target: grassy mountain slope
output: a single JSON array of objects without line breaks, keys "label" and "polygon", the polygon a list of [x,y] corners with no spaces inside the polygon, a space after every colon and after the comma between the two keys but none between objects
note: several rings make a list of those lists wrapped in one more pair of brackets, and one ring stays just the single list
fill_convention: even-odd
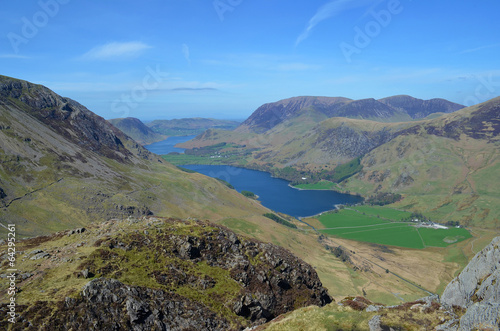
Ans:
[{"label": "grassy mountain slope", "polygon": [[[400,297],[410,301],[426,294],[421,290],[391,274],[385,272],[386,268],[431,291],[438,291],[442,283],[450,280],[461,265],[453,256],[456,249],[461,259],[466,259],[461,246],[440,251],[375,248],[367,244],[321,237],[304,224],[289,218],[300,229],[294,230],[261,216],[269,211],[257,202],[246,198],[217,181],[198,174],[189,174],[163,161],[102,119],[75,102],[57,95],[44,87],[2,76],[0,107],[0,188],[1,217],[5,223],[14,222],[19,237],[59,231],[82,226],[89,227],[89,232],[80,238],[64,232],[47,239],[35,239],[19,246],[27,255],[37,248],[49,252],[55,259],[31,260],[31,255],[19,259],[19,270],[23,273],[32,273],[21,286],[32,299],[46,301],[49,296],[60,299],[69,294],[78,292],[86,281],[73,274],[81,262],[87,261],[97,248],[92,245],[93,235],[98,234],[121,240],[147,240],[149,228],[121,226],[115,228],[121,237],[113,237],[105,228],[122,220],[149,219],[148,214],[185,218],[192,217],[208,219],[249,237],[276,244],[289,250],[314,267],[322,283],[336,299],[349,295],[366,295],[370,300],[388,303],[400,303]],[[286,135],[276,135],[273,141],[284,145],[295,132],[305,135],[316,126],[314,119],[325,115],[318,111],[302,117],[294,123],[303,127],[282,123],[281,129]],[[130,260],[122,264],[99,267],[116,274],[122,284],[131,281],[134,289],[149,279],[128,271],[138,267]],[[338,246],[348,247],[352,254],[352,264],[344,261],[333,253]],[[362,129],[365,121],[349,120],[349,126],[354,130]],[[50,313],[38,315],[39,321],[52,317],[53,307],[50,303]],[[364,128],[365,132],[378,132],[380,123],[376,123],[370,128]],[[34,313],[46,304],[23,307]],[[151,254],[138,252],[141,257],[153,256],[155,249],[149,247]],[[342,126],[333,120],[325,130]],[[212,278],[222,276],[208,267],[209,274]],[[118,248],[118,258],[131,258]],[[367,264],[366,259],[378,262],[382,267]],[[249,139],[254,133],[248,132],[239,136]],[[107,225],[96,224],[110,219],[116,219]],[[429,270],[435,271],[422,280],[422,275]],[[72,303],[90,307],[78,299]],[[69,255],[61,256],[57,250],[67,251]],[[134,236],[143,233],[146,239]],[[67,294],[64,285],[73,291]],[[114,284],[122,291],[124,286]],[[53,282],[44,282],[45,277]],[[192,233],[189,229],[179,230]]]},{"label": "grassy mountain slope", "polygon": [[485,103],[458,111],[431,121],[427,121],[402,131],[396,138],[366,154],[362,160],[363,172],[344,183],[346,189],[369,195],[379,191],[400,193],[408,197],[395,205],[402,208],[424,212],[437,220],[457,220],[466,225],[484,226],[490,228],[500,228],[500,211],[497,207],[500,203],[500,194],[493,178],[497,178],[500,168],[500,137],[500,97]]},{"label": "grassy mountain slope", "polygon": [[159,134],[153,131],[138,119],[129,117],[130,118],[123,118],[113,119],[107,120],[112,124],[141,145],[145,145],[164,140],[168,137],[167,136]]},{"label": "grassy mountain slope", "polygon": [[[373,99],[353,100],[345,98],[313,97],[297,97],[263,105],[235,130],[231,132],[216,130],[211,130],[182,145],[185,148],[200,148],[225,142],[240,145],[239,149],[226,149],[223,154],[230,157],[225,162],[248,166],[270,171],[274,168],[293,167],[304,175],[308,172],[333,171],[337,165],[348,162],[354,158],[362,156],[374,148],[392,139],[398,131],[416,124],[413,119],[439,112],[444,113],[463,107],[441,99],[422,100],[406,96],[397,96],[378,100]],[[206,151],[209,158],[212,151]],[[171,160],[175,162],[175,156]]]},{"label": "grassy mountain slope", "polygon": [[[270,171],[287,167],[292,167],[302,174],[298,177],[310,177],[310,173],[319,173],[323,171],[333,171],[337,165],[346,163],[355,158],[360,157],[378,146],[387,142],[397,135],[397,131],[410,127],[412,122],[394,123],[385,123],[373,121],[337,117],[318,120],[322,115],[315,111],[308,111],[300,116],[282,123],[263,133],[257,134],[239,129],[235,131],[209,131],[186,143],[180,145],[189,149],[198,148],[203,153],[198,153],[206,156],[207,160],[217,149],[212,150],[210,146],[223,143],[231,143],[239,147],[231,149],[225,148],[222,153],[230,157],[220,160],[223,162]],[[168,160],[175,162],[177,156],[169,156]],[[285,177],[294,182],[294,177]],[[198,160],[198,162],[204,162],[203,158]]]},{"label": "grassy mountain slope", "polygon": [[[303,177],[313,180],[335,178],[335,170],[338,166],[360,157],[363,171],[356,176],[346,180],[341,185],[341,189],[369,196],[382,192],[402,194],[406,198],[394,206],[424,213],[439,221],[459,221],[464,225],[485,226],[489,228],[499,227],[500,211],[495,207],[499,202],[499,194],[494,179],[499,169],[499,98],[482,104],[459,110],[432,119],[395,123],[389,123],[337,117],[322,119],[323,113],[315,110],[309,110],[296,117],[284,121],[261,133],[255,133],[242,126],[233,132],[210,131],[185,144],[186,148],[199,148],[198,154],[207,157],[218,151],[205,147],[228,142],[240,147],[224,150],[220,161],[268,171],[294,182]],[[415,100],[411,97],[401,96],[381,100],[398,106],[405,105],[416,118],[427,115],[430,109],[435,110],[446,105],[443,110],[449,112],[461,106],[437,99],[427,102]],[[340,109],[356,103],[348,100]],[[203,162],[203,158],[198,158],[198,162]],[[367,100],[371,103],[379,101]]]},{"label": "grassy mountain slope", "polygon": [[[294,230],[272,221],[261,215],[270,211],[257,202],[247,198],[217,181],[202,175],[186,173],[150,153],[114,127],[82,106],[73,102],[71,113],[64,110],[67,101],[44,87],[19,80],[3,77],[1,87],[4,94],[0,101],[0,156],[1,218],[4,223],[15,223],[18,237],[49,233],[113,219],[139,218],[150,214],[183,218],[194,217],[215,221],[250,237],[274,243],[288,249],[316,267],[321,278],[336,297],[362,294],[362,286],[377,276],[370,271],[365,273],[357,272],[337,258],[318,241],[318,237],[304,230]],[[399,292],[413,298],[422,295],[409,285],[397,283],[396,279],[388,279]],[[385,287],[374,286],[369,290],[370,296],[383,298],[391,302],[396,299]],[[52,100],[50,105],[39,100]],[[0,233],[5,234],[6,230],[0,226]],[[28,98],[34,105],[27,103]]]},{"label": "grassy mountain slope", "polygon": [[232,130],[238,126],[240,122],[228,120],[223,120],[207,118],[183,118],[185,119],[162,120],[155,120],[146,124],[151,130],[159,134],[170,136],[199,135],[206,130],[211,129]]},{"label": "grassy mountain slope", "polygon": [[19,234],[31,235],[56,231],[102,219],[153,214],[166,216],[219,218],[266,212],[259,204],[250,201],[219,182],[198,174],[188,174],[167,163],[138,144],[106,121],[72,100],[61,97],[42,86],[2,76],[0,83],[0,186],[2,193],[0,201],[2,220],[23,225],[19,227]]}]

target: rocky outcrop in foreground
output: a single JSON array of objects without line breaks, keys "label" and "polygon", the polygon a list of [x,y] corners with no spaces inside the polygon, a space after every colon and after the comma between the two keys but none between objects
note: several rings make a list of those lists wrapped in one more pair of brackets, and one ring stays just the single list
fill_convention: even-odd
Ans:
[{"label": "rocky outcrop in foreground", "polygon": [[441,298],[441,304],[451,307],[458,307],[467,309],[465,314],[460,319],[460,330],[471,330],[475,328],[481,328],[490,327],[494,330],[500,328],[500,237],[496,237],[490,244],[481,251],[471,260],[467,266],[446,288]]},{"label": "rocky outcrop in foreground", "polygon": [[[85,285],[74,292],[60,284],[51,301],[41,301],[19,304],[14,329],[39,330],[233,330],[262,324],[284,313],[311,305],[324,306],[332,301],[313,268],[283,248],[239,236],[226,228],[207,222],[192,220],[180,220],[147,217],[130,225],[125,221],[110,221],[98,226],[90,226],[74,235],[70,232],[46,238],[48,247],[62,247],[72,240],[82,241],[85,237],[86,255],[78,259],[77,265],[64,281],[71,287],[76,283]],[[39,288],[54,286],[51,275],[64,271],[62,264],[52,266],[50,271],[35,286]],[[63,260],[59,250],[50,251],[52,264]],[[31,291],[31,283],[23,283],[22,288],[27,292]],[[6,317],[7,306],[0,307],[0,316]],[[0,329],[9,324],[0,317]],[[33,274],[40,274],[41,270],[28,270]],[[23,299],[21,290],[19,300]]]}]

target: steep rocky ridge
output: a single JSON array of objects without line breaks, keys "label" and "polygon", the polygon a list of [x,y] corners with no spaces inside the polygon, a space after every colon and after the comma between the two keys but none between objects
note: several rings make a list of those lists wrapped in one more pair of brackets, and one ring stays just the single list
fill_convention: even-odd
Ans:
[{"label": "steep rocky ridge", "polygon": [[130,147],[124,145],[128,143],[134,143],[128,137],[98,116],[94,114],[77,102],[68,98],[61,97],[45,87],[38,85],[4,76],[0,76],[0,102],[3,109],[19,109],[50,128],[69,141],[85,149],[91,150],[102,156],[117,160],[122,163],[129,161],[133,154],[140,153],[147,158],[148,152],[137,147],[133,152]]},{"label": "steep rocky ridge", "polygon": [[[280,247],[239,236],[226,228],[207,222],[144,217],[140,220],[131,219],[123,221],[114,220],[80,229],[62,232],[46,237],[35,238],[18,243],[18,249],[25,258],[18,264],[24,276],[19,285],[23,289],[17,296],[16,324],[13,329],[39,328],[45,326],[58,329],[77,329],[100,330],[117,328],[138,330],[199,328],[209,330],[238,329],[247,326],[261,324],[289,311],[310,305],[324,306],[332,301],[312,267]],[[7,314],[2,313],[0,325],[7,327]],[[0,293],[1,298],[6,297],[6,288],[2,283]],[[0,309],[5,312],[5,303]],[[4,257],[2,263],[9,261]]]},{"label": "steep rocky ridge", "polygon": [[313,111],[320,113],[324,116],[320,121],[327,118],[338,117],[343,117],[359,119],[366,119],[384,122],[391,122],[410,121],[413,119],[420,119],[434,113],[448,113],[465,107],[442,99],[423,100],[407,96],[397,96],[376,100],[372,98],[359,100],[353,100],[341,97],[324,97],[302,96],[282,100],[272,103],[265,104],[260,107],[245,121],[241,125],[236,131],[241,131],[250,130],[255,133],[262,133],[267,131],[282,123],[302,115],[303,113]]},{"label": "steep rocky ridge", "polygon": [[374,99],[370,98],[371,99],[365,99],[352,101],[341,107],[335,112],[335,117],[341,117],[373,120],[383,122],[409,121],[413,118],[407,114],[404,108],[398,109]]},{"label": "steep rocky ridge", "polygon": [[459,104],[453,103],[447,100],[438,98],[428,100],[424,100],[405,95],[398,95],[377,100],[391,107],[405,112],[413,119],[422,119],[434,113],[450,113],[464,108],[464,106]]},{"label": "steep rocky ridge", "polygon": [[153,131],[137,118],[127,117],[129,118],[124,118],[112,119],[108,120],[111,124],[119,129],[140,144],[145,145],[164,140],[168,137],[164,135],[159,134]]},{"label": "steep rocky ridge", "polygon": [[303,97],[295,97],[278,101],[273,103],[268,103],[261,106],[246,120],[245,120],[237,130],[242,130],[246,127],[250,128],[253,132],[260,133],[264,132],[283,122],[299,116],[302,112],[314,110],[324,115],[324,119],[332,116],[336,110],[351,100],[350,99],[341,97],[317,97],[305,96]]},{"label": "steep rocky ridge", "polygon": [[24,81],[2,76],[0,80],[0,186],[2,191],[0,198],[0,213],[4,221],[19,224],[19,235],[34,235],[86,224],[96,219],[147,215],[152,213],[166,216],[225,217],[232,215],[253,214],[263,215],[265,209],[243,197],[216,181],[197,174],[189,174],[178,169],[148,151],[102,118],[72,100],[59,96],[45,87]]}]

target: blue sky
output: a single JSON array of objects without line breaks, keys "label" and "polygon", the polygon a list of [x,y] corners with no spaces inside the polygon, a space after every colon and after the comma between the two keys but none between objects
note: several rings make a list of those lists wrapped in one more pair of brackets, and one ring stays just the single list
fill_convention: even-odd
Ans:
[{"label": "blue sky", "polygon": [[39,1],[3,1],[0,16],[0,74],[14,77],[45,85],[61,95],[73,98],[107,119],[130,116],[145,120],[190,117],[206,117],[244,119],[262,104],[298,95],[341,96],[356,99],[406,94],[425,99],[441,97],[462,104],[471,105],[500,95],[500,2],[496,0],[465,1],[359,0],[313,0],[307,1],[263,0],[146,0],[141,2],[124,0],[43,0]]}]

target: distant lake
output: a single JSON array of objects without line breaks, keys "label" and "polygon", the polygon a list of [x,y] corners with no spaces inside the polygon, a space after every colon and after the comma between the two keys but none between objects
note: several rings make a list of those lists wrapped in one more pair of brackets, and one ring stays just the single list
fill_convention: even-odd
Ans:
[{"label": "distant lake", "polygon": [[303,217],[316,215],[323,212],[334,209],[336,204],[358,203],[362,201],[361,197],[336,192],[327,190],[300,190],[290,187],[288,182],[282,179],[274,178],[268,173],[260,171],[246,169],[229,166],[217,165],[183,165],[182,167],[193,170],[208,176],[222,179],[234,186],[236,190],[240,192],[243,190],[250,191],[259,196],[259,200],[265,206],[275,211],[280,212],[296,217]]},{"label": "distant lake", "polygon": [[144,146],[148,150],[156,154],[161,155],[167,154],[173,152],[184,153],[185,149],[181,148],[173,147],[177,144],[181,143],[186,142],[195,138],[195,135],[188,136],[176,136],[170,137],[165,140],[159,142]]}]

